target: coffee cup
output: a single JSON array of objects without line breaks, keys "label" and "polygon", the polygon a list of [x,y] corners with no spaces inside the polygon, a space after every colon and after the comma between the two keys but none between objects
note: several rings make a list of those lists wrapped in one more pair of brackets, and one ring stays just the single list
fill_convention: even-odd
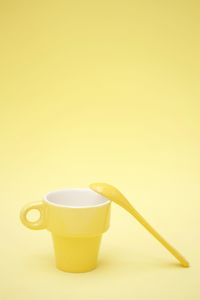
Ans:
[{"label": "coffee cup", "polygon": [[[30,203],[24,206],[21,211],[20,216],[22,223],[27,227],[34,230],[46,229],[51,233],[53,241],[56,265],[58,269],[67,272],[86,272],[95,269],[97,265],[99,249],[103,233],[108,230],[110,222],[110,216],[111,204],[110,200],[91,190],[86,188],[72,188],[70,189],[64,189],[51,192],[48,193],[44,196],[42,201]],[[28,213],[35,209],[39,211],[39,218],[34,221],[28,220]]]}]

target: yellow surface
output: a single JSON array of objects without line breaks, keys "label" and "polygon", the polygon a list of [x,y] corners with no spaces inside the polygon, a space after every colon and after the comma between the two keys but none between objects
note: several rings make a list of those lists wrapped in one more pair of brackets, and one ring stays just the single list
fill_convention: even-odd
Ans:
[{"label": "yellow surface", "polygon": [[[90,299],[119,300],[170,299],[183,300],[200,298],[200,217],[200,141],[199,137],[200,127],[200,95],[199,82],[200,78],[199,1],[59,1],[42,1],[1,1],[0,16],[1,45],[0,50],[0,124],[1,145],[0,150],[0,209],[1,213],[0,224],[1,242],[0,251],[0,298],[5,300],[16,299]],[[112,204],[111,227],[102,239],[99,267],[93,272],[82,274],[68,274],[55,270],[52,242],[48,231],[31,231],[23,227],[19,219],[20,208],[27,202],[40,201],[47,191],[67,187],[84,187],[95,181],[109,182],[119,188],[133,205],[174,245],[187,257],[191,264],[190,268],[184,269],[136,222],[122,209]]]}]

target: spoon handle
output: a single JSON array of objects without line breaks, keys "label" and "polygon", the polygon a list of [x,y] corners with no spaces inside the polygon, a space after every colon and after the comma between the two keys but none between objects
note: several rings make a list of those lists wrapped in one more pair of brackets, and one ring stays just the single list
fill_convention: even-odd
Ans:
[{"label": "spoon handle", "polygon": [[175,258],[180,262],[183,267],[189,267],[189,263],[179,252],[162,237],[148,222],[144,219],[142,215],[138,212],[131,206],[127,206],[126,209],[130,214],[134,216],[137,220],[139,222],[158,240]]}]

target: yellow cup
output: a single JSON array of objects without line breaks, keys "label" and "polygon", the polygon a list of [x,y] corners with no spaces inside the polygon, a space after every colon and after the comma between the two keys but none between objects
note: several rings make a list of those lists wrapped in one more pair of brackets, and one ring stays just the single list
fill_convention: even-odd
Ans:
[{"label": "yellow cup", "polygon": [[[109,228],[110,220],[110,214],[111,202],[99,194],[89,189],[76,189],[67,189],[50,192],[45,196],[42,201],[31,203],[23,207],[20,214],[21,222],[27,227],[35,230],[42,229],[46,229],[51,232],[53,241],[57,268],[66,272],[86,272],[95,269],[97,265],[98,254],[102,235]],[[28,220],[27,213],[33,209],[37,209],[40,213],[39,219],[33,222]]]}]

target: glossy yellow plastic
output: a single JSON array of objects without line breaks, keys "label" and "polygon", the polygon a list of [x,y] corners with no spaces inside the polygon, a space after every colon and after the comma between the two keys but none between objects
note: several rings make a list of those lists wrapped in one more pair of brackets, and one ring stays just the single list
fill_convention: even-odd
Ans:
[{"label": "glossy yellow plastic", "polygon": [[184,258],[182,254],[181,254],[160,235],[143,217],[130,203],[121,192],[114,187],[108,184],[104,183],[92,183],[94,184],[90,184],[90,188],[100,194],[112,201],[113,201],[129,212],[129,213],[137,219],[137,221],[141,223],[158,241],[180,262],[183,267],[189,267],[189,262]]},{"label": "glossy yellow plastic", "polygon": [[[95,269],[97,265],[98,254],[102,235],[109,227],[110,217],[110,201],[106,200],[106,202],[101,205],[86,207],[70,207],[58,205],[55,203],[51,203],[45,199],[43,201],[35,202],[24,206],[21,211],[20,216],[22,223],[27,227],[35,230],[42,229],[46,229],[51,232],[53,241],[57,268],[66,272],[86,272]],[[27,217],[28,212],[33,209],[37,209],[40,213],[40,218],[36,221],[30,222]],[[91,191],[95,196],[95,192]]]}]

